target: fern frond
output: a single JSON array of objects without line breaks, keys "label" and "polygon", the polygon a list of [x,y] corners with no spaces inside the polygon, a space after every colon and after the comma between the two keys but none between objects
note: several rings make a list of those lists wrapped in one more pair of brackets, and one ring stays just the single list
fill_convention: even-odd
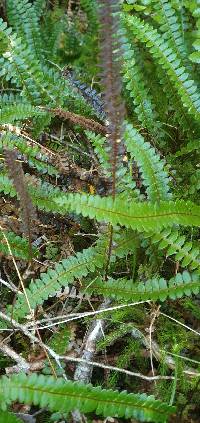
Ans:
[{"label": "fern frond", "polygon": [[16,32],[18,36],[22,38],[25,43],[29,46],[34,56],[42,60],[41,42],[41,38],[39,20],[34,5],[27,0],[7,0],[6,7],[9,25],[11,25]]},{"label": "fern frond", "polygon": [[44,114],[44,112],[42,109],[36,108],[30,104],[28,103],[18,102],[16,103],[10,104],[6,106],[4,105],[2,109],[0,109],[0,124],[15,123],[13,122],[24,120],[30,118],[34,116],[39,116]]},{"label": "fern frond", "polygon": [[50,175],[58,175],[58,170],[53,166],[49,162],[49,156],[42,153],[40,148],[38,144],[33,146],[33,143],[21,137],[7,131],[7,132],[1,135],[0,142],[0,151],[6,148],[14,148],[16,147],[19,152],[18,159],[29,163],[30,167],[36,168],[39,172],[43,173],[47,173]]},{"label": "fern frond", "polygon": [[[36,183],[35,179],[32,185],[29,181],[28,191],[34,205],[38,207],[39,209],[47,211],[47,212],[62,213],[61,209],[57,203],[56,204],[55,199],[61,192],[58,187],[54,187],[48,183],[42,183],[38,179]],[[0,192],[5,192],[3,193],[12,197],[18,196],[11,180],[5,174],[0,174]],[[25,178],[30,177],[30,175],[25,175]],[[64,209],[63,212],[64,215]]]},{"label": "fern frond", "polygon": [[[31,282],[28,289],[26,289],[26,295],[28,296],[31,308],[35,309],[36,306],[43,303],[49,296],[53,296],[61,287],[67,286],[72,283],[73,283],[76,278],[86,277],[89,273],[102,269],[105,263],[105,252],[107,249],[107,237],[101,237],[98,241],[96,246],[89,248],[56,264],[54,269],[50,268],[47,272],[40,275],[40,279]],[[135,234],[125,233],[121,235],[116,231],[113,241],[115,245],[112,252],[111,261],[114,261],[116,257],[123,257],[136,248]],[[25,316],[28,312],[27,302],[24,296],[20,295],[17,300],[14,307],[14,315],[21,318]]]},{"label": "fern frond", "polygon": [[194,82],[190,77],[184,66],[181,66],[181,63],[175,52],[171,49],[169,42],[161,37],[157,30],[147,23],[142,21],[136,16],[126,16],[125,21],[130,31],[141,43],[145,44],[154,59],[164,70],[167,74],[171,82],[179,95],[183,105],[189,114],[198,121],[200,116],[200,101],[199,94],[196,92],[197,88]]},{"label": "fern frond", "polygon": [[[10,232],[4,231],[5,234],[10,246],[11,251],[14,257],[15,257],[22,260],[30,260],[29,247],[29,245],[26,239],[19,236],[12,232]],[[0,250],[1,254],[8,256],[10,255],[10,251],[9,250],[6,242],[1,231],[0,232]],[[32,247],[32,253],[33,257],[37,257],[38,256],[38,252],[36,248]]]},{"label": "fern frond", "polygon": [[176,261],[180,262],[182,267],[189,267],[193,270],[198,268],[200,272],[200,250],[197,245],[195,247],[191,241],[187,242],[185,236],[180,234],[180,232],[176,229],[167,228],[167,229],[157,233],[146,235],[151,237],[151,242],[156,245],[158,249],[162,250],[166,250],[166,257],[173,256]]},{"label": "fern frond", "polygon": [[160,125],[157,121],[157,114],[155,109],[155,105],[153,104],[153,100],[147,88],[145,83],[145,79],[139,64],[136,60],[135,56],[134,47],[130,43],[128,38],[126,28],[121,28],[120,33],[122,42],[123,54],[124,61],[122,69],[123,73],[123,78],[130,97],[134,104],[134,112],[136,113],[138,120],[142,123],[143,127],[147,129],[152,136],[156,138],[161,135],[161,130]]},{"label": "fern frond", "polygon": [[106,171],[106,175],[107,174],[110,167],[109,161],[109,157],[108,153],[105,148],[106,146],[106,137],[104,137],[98,134],[99,135],[94,134],[94,133],[89,131],[85,131],[86,135],[91,143],[93,147],[94,151],[98,158],[102,168]]},{"label": "fern frond", "polygon": [[148,202],[141,203],[137,203],[133,201],[128,202],[117,197],[114,201],[111,197],[106,197],[102,198],[96,195],[91,196],[83,194],[70,194],[68,195],[62,195],[55,200],[57,204],[67,211],[74,211],[88,217],[97,219],[97,221],[102,221],[111,223],[113,225],[119,224],[127,227],[141,231],[147,231],[151,230],[156,232],[162,228],[175,225],[175,223],[186,226],[198,226],[200,223],[200,207],[190,202],[187,203],[181,200],[177,200],[176,202],[162,202],[153,204]]},{"label": "fern frond", "polygon": [[38,17],[39,19],[42,16],[44,9],[46,5],[46,0],[35,0],[33,5],[35,10],[36,14]]},{"label": "fern frond", "polygon": [[157,16],[157,20],[159,20],[159,29],[163,34],[165,40],[168,40],[170,45],[175,52],[181,59],[181,60],[185,61],[187,56],[187,52],[186,47],[184,43],[183,34],[178,18],[176,11],[173,6],[171,1],[167,0],[156,0],[154,3],[154,9]]},{"label": "fern frond", "polygon": [[175,153],[174,152],[174,157],[180,157],[187,154],[197,151],[198,153],[199,149],[199,140],[196,140],[188,142],[188,144],[182,147],[181,150],[180,150]]},{"label": "fern frond", "polygon": [[92,385],[86,385],[82,383],[67,381],[61,379],[55,379],[52,377],[34,375],[28,376],[21,374],[11,376],[10,378],[2,377],[0,381],[1,393],[1,397],[4,402],[8,404],[12,401],[19,401],[44,407],[48,407],[52,411],[67,412],[78,409],[83,413],[95,412],[105,417],[107,416],[131,418],[135,418],[141,421],[164,423],[171,413],[175,412],[175,407],[170,406],[156,399],[152,396],[148,396],[145,394],[129,394],[126,392],[120,392],[109,390],[103,390],[99,387],[92,387]]},{"label": "fern frond", "polygon": [[168,282],[163,278],[155,278],[145,281],[146,282],[135,283],[131,280],[121,279],[116,280],[112,279],[109,279],[105,282],[98,278],[91,284],[84,286],[85,292],[97,292],[107,297],[130,302],[131,301],[154,301],[159,300],[163,302],[168,298],[175,300],[184,296],[184,295],[189,296],[193,294],[197,295],[200,291],[200,274],[196,273],[190,273],[185,270],[182,274],[178,273],[176,276],[171,278]]},{"label": "fern frond", "polygon": [[[47,272],[40,275],[40,279],[36,279],[35,281],[31,282],[28,289],[26,289],[26,294],[29,300],[30,305],[33,310],[36,306],[43,303],[50,295],[53,296],[62,287],[72,283],[76,278],[85,277],[90,272],[94,272],[95,270],[103,267],[105,259],[105,252],[101,252],[99,245],[98,248],[92,247],[82,251],[82,252],[63,260],[55,265],[54,269],[50,268]],[[14,307],[14,316],[23,317],[28,313],[29,308],[28,308],[26,299],[20,295]]]},{"label": "fern frond", "polygon": [[196,20],[196,38],[193,44],[193,46],[195,50],[189,57],[191,61],[197,64],[200,64],[200,4],[199,0],[194,0],[193,7],[194,5],[193,12],[193,16]]},{"label": "fern frond", "polygon": [[52,69],[45,68],[34,56],[30,48],[22,42],[21,38],[17,38],[16,34],[12,32],[11,28],[7,28],[7,24],[0,18],[0,38],[2,41],[2,46],[3,50],[2,55],[0,58],[0,64],[1,66],[0,77],[5,75],[7,80],[11,80],[18,87],[23,88],[22,92],[27,101],[33,104],[38,105],[47,103],[49,105],[56,106],[57,103],[62,104],[66,96],[69,97],[69,92],[66,81],[65,81],[59,77],[59,73]]},{"label": "fern frond", "polygon": [[169,177],[164,167],[165,165],[164,161],[161,159],[149,142],[145,142],[144,138],[139,133],[131,124],[127,124],[125,130],[124,135],[124,139],[127,151],[131,154],[131,158],[136,161],[141,171],[144,184],[147,188],[148,199],[153,202],[158,201],[166,200],[170,198]]}]

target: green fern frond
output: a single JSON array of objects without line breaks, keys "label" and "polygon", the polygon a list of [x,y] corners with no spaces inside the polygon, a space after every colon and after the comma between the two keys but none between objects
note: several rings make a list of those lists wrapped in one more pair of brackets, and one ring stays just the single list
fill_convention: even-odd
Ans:
[{"label": "green fern frond", "polygon": [[148,199],[153,202],[157,201],[168,200],[171,196],[169,193],[169,177],[164,167],[165,163],[156,152],[149,142],[146,142],[136,129],[130,124],[128,124],[125,129],[124,136],[124,140],[126,145],[127,151],[131,154],[131,158],[136,161],[141,171],[144,184],[147,188]]},{"label": "green fern frond", "polygon": [[7,24],[0,19],[0,37],[3,41],[3,50],[2,55],[0,58],[0,64],[1,66],[0,77],[5,75],[7,80],[11,80],[18,87],[22,88],[23,96],[32,104],[38,105],[48,103],[46,104],[54,106],[57,104],[61,105],[64,101],[65,97],[69,97],[69,90],[66,81],[60,77],[59,73],[53,69],[44,68],[40,62],[34,56],[29,46],[28,46],[22,42],[21,38],[17,38],[16,34],[12,32],[11,28],[7,28]]},{"label": "green fern frond", "polygon": [[16,147],[17,149],[23,156],[18,158],[28,162],[30,166],[36,168],[39,172],[43,173],[47,173],[50,175],[58,175],[58,170],[53,166],[49,162],[49,158],[46,154],[41,153],[39,145],[34,145],[23,138],[7,131],[8,132],[4,133],[0,139],[0,151],[7,147],[10,149]]},{"label": "green fern frond", "polygon": [[37,16],[38,16],[39,19],[42,15],[47,2],[45,1],[47,0],[35,0],[33,5]]},{"label": "green fern frond", "polygon": [[111,197],[106,197],[102,198],[94,195],[92,196],[84,194],[72,194],[66,195],[63,194],[54,200],[60,206],[62,210],[69,211],[74,211],[79,214],[90,217],[91,219],[95,218],[98,221],[110,222],[113,226],[118,224],[141,231],[149,231],[151,230],[156,232],[165,227],[172,226],[176,223],[185,226],[198,226],[200,223],[200,207],[190,202],[187,203],[182,200],[178,200],[175,202],[162,202],[153,204],[148,202],[141,203],[137,203],[133,201],[128,202],[117,197],[113,201]]},{"label": "green fern frond", "polygon": [[177,229],[168,228],[164,230],[155,234],[148,234],[151,238],[151,242],[156,245],[157,248],[161,250],[166,250],[166,257],[174,255],[174,260],[180,262],[182,267],[189,267],[193,270],[198,268],[200,272],[200,250],[197,245],[195,247],[191,241],[186,242],[186,237],[180,233]]},{"label": "green fern frond", "polygon": [[128,323],[124,324],[120,324],[118,328],[116,329],[112,329],[109,334],[105,335],[105,337],[97,343],[97,352],[103,350],[104,350],[109,346],[110,346],[114,344],[116,340],[132,331],[133,327],[133,324],[131,323]]},{"label": "green fern frond", "polygon": [[157,21],[159,21],[159,29],[163,34],[165,39],[169,41],[170,45],[178,56],[185,61],[187,56],[187,52],[186,47],[184,43],[183,34],[178,18],[176,11],[173,6],[171,1],[167,0],[154,0],[154,10],[156,13]]},{"label": "green fern frond", "polygon": [[[38,178],[37,183],[35,180],[34,183],[36,185],[31,185],[29,182],[28,191],[32,199],[33,204],[37,206],[39,209],[44,210],[50,212],[58,213],[62,213],[61,209],[55,201],[55,198],[62,193],[59,188],[55,187],[50,184],[45,182],[43,184]],[[5,192],[3,193],[12,197],[16,197],[17,195],[14,187],[11,180],[5,174],[0,174],[0,192]],[[25,175],[29,177],[31,175]],[[64,209],[63,212],[64,215]]]},{"label": "green fern frond", "polygon": [[0,421],[2,421],[2,423],[21,423],[22,421],[18,419],[15,415],[10,413],[6,411],[0,411]]},{"label": "green fern frond", "polygon": [[[31,308],[35,309],[36,306],[43,303],[49,296],[53,296],[60,288],[68,285],[74,282],[75,279],[87,276],[88,274],[104,268],[107,246],[107,236],[104,236],[98,240],[97,245],[77,253],[75,255],[63,260],[55,265],[54,269],[50,268],[47,272],[40,275],[40,279],[37,279],[31,282],[28,289],[26,289],[26,295],[28,296]],[[115,260],[116,257],[124,257],[131,251],[135,250],[136,247],[135,234],[125,233],[121,234],[116,230],[113,240],[115,246],[112,253],[111,262]],[[29,310],[25,296],[20,295],[15,303],[14,312],[14,316],[22,318],[27,314]]]},{"label": "green fern frond", "polygon": [[200,116],[200,101],[199,94],[196,92],[197,88],[194,82],[190,77],[184,66],[181,66],[181,61],[171,47],[168,41],[163,39],[156,29],[147,23],[141,20],[136,16],[126,16],[125,21],[130,31],[141,43],[145,44],[154,59],[164,70],[167,74],[171,82],[179,95],[183,105],[188,110],[186,111],[198,121]]},{"label": "green fern frond", "polygon": [[129,394],[126,392],[120,392],[109,390],[103,390],[99,387],[92,387],[92,385],[86,385],[82,383],[67,381],[61,379],[56,379],[52,377],[39,376],[35,374],[28,376],[21,374],[11,376],[10,378],[2,377],[0,381],[1,395],[3,405],[19,400],[21,402],[30,403],[44,407],[48,407],[51,411],[68,412],[77,409],[83,413],[95,412],[105,417],[107,416],[131,418],[135,418],[141,421],[164,423],[175,410],[175,408],[154,398],[145,394]]},{"label": "green fern frond", "polygon": [[174,152],[174,157],[180,157],[182,156],[196,151],[199,152],[199,140],[196,140],[188,142],[188,144],[182,147],[181,150],[180,150],[175,153]]},{"label": "green fern frond", "polygon": [[[178,200],[175,202],[162,202],[153,204],[148,202],[140,203],[123,199],[117,196],[115,200],[110,197],[101,197],[96,195],[76,194],[62,194],[58,187],[54,187],[50,184],[46,183],[40,184],[39,181],[36,187],[30,185],[28,190],[34,204],[43,210],[55,212],[62,214],[72,211],[85,216],[116,225],[122,225],[128,228],[136,229],[139,231],[158,231],[163,228],[172,226],[176,223],[185,226],[198,226],[200,223],[200,207],[191,202],[186,202],[182,200]],[[16,192],[12,185],[12,183],[6,175],[0,175],[0,190],[12,197],[16,196]]]},{"label": "green fern frond", "polygon": [[6,107],[8,106],[14,104],[12,103],[16,104],[20,103],[24,104],[24,103],[20,95],[20,90],[18,89],[16,89],[16,93],[13,93],[12,91],[8,93],[7,92],[3,92],[3,88],[0,97],[0,106],[2,109],[5,105]]},{"label": "green fern frond", "polygon": [[191,61],[197,64],[200,64],[200,1],[198,0],[194,0],[193,5],[193,16],[196,20],[196,38],[193,44],[193,46],[195,50],[189,57]]},{"label": "green fern frond", "polygon": [[6,106],[4,105],[2,109],[0,109],[0,124],[4,124],[13,123],[17,121],[20,121],[36,116],[44,115],[44,111],[42,109],[36,108],[30,104],[28,103],[16,102],[18,103],[13,103]]},{"label": "green fern frond", "polygon": [[161,135],[161,125],[157,121],[157,116],[154,104],[149,92],[149,89],[147,89],[144,76],[139,64],[136,60],[135,56],[134,47],[130,44],[125,27],[120,32],[122,43],[123,53],[123,57],[124,61],[122,69],[123,73],[123,78],[130,97],[134,104],[134,112],[136,113],[138,120],[142,123],[143,127],[148,129],[149,133],[156,138]]},{"label": "green fern frond", "polygon": [[196,273],[190,273],[185,270],[181,275],[179,272],[176,276],[171,278],[168,282],[163,278],[154,278],[138,284],[132,282],[132,280],[120,279],[117,280],[109,279],[105,282],[100,278],[96,279],[93,283],[88,285],[88,287],[84,286],[85,292],[97,292],[105,297],[113,298],[129,302],[132,301],[154,301],[159,300],[163,302],[168,298],[175,300],[184,296],[185,295],[189,296],[193,294],[197,295],[200,291],[200,274]]},{"label": "green fern frond", "polygon": [[85,131],[86,135],[91,143],[93,147],[94,151],[98,158],[102,168],[106,171],[106,175],[107,174],[110,167],[109,157],[108,153],[105,148],[106,146],[106,138],[98,134],[99,135],[94,134],[94,133],[89,131]]},{"label": "green fern frond", "polygon": [[[105,249],[102,253],[99,246],[97,247],[91,247],[75,255],[63,260],[55,265],[54,269],[50,268],[47,272],[40,275],[40,279],[37,279],[30,283],[29,287],[26,292],[31,308],[34,309],[38,305],[43,303],[50,295],[52,296],[63,286],[73,283],[76,278],[85,277],[90,272],[94,272],[95,270],[103,267],[105,260]],[[20,295],[17,300],[14,309],[14,316],[23,317],[29,312],[29,309],[25,298]]]},{"label": "green fern frond", "polygon": [[6,0],[6,8],[8,19],[9,25],[13,27],[19,37],[21,37],[26,44],[30,47],[34,56],[42,60],[41,42],[41,38],[39,20],[34,5],[27,0]]},{"label": "green fern frond", "polygon": [[[10,232],[4,231],[6,237],[9,243],[11,251],[14,257],[24,260],[28,260],[30,259],[29,250],[29,244],[26,238],[21,238],[21,237],[12,232]],[[4,255],[9,256],[10,254],[7,244],[3,235],[1,231],[0,232],[0,252]],[[33,247],[32,252],[33,257],[37,257],[38,253],[37,249]]]}]

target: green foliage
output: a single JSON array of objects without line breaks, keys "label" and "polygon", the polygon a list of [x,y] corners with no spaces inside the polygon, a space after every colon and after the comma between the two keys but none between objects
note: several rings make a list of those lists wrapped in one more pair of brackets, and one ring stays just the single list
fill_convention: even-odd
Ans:
[{"label": "green foliage", "polygon": [[190,54],[190,60],[195,63],[199,64],[200,62],[200,4],[199,0],[194,0],[194,1],[191,6],[192,6],[192,14],[193,16],[196,20],[196,38],[193,44],[193,46],[196,51]]},{"label": "green foliage", "polygon": [[164,200],[170,198],[169,189],[169,178],[167,173],[164,168],[165,165],[163,160],[159,156],[156,152],[154,148],[147,142],[145,142],[143,138],[133,126],[129,124],[126,128],[124,135],[126,147],[131,156],[131,159],[134,159],[137,163],[141,171],[144,185],[147,187],[147,191],[148,199],[153,202]]},{"label": "green foliage", "polygon": [[150,235],[150,234],[146,235],[151,237],[151,242],[157,246],[160,250],[166,250],[166,257],[174,255],[174,260],[181,262],[181,267],[185,267],[189,266],[192,270],[196,269],[200,270],[200,251],[196,242],[195,247],[191,241],[186,242],[186,237],[180,233],[177,229],[168,228],[158,233]]},{"label": "green foliage", "polygon": [[175,277],[171,278],[168,282],[163,278],[154,278],[143,283],[134,283],[125,279],[113,280],[115,279],[109,279],[106,283],[101,280],[103,279],[96,279],[92,285],[87,287],[88,292],[96,292],[100,293],[106,297],[112,297],[119,300],[122,299],[128,301],[155,301],[157,300],[164,301],[168,298],[174,300],[183,296],[186,295],[198,294],[200,289],[200,277],[198,273],[189,273],[185,270],[182,274],[178,273]]},{"label": "green foliage", "polygon": [[155,203],[155,204],[146,202],[142,203],[137,203],[133,201],[126,202],[117,197],[114,201],[111,197],[103,198],[96,196],[92,196],[77,194],[71,194],[67,195],[62,195],[55,200],[60,206],[67,211],[72,210],[83,215],[91,218],[95,218],[99,221],[109,222],[114,225],[118,224],[123,225],[129,228],[136,229],[140,231],[147,231],[152,230],[156,232],[165,227],[171,226],[175,223],[186,226],[198,226],[200,221],[200,208],[192,203],[187,203],[178,199],[176,202],[165,202]]},{"label": "green foliage", "polygon": [[125,392],[120,392],[109,390],[103,390],[99,387],[94,387],[75,382],[65,381],[62,379],[56,379],[49,377],[33,375],[29,376],[21,375],[9,378],[3,377],[0,382],[1,390],[1,402],[3,409],[12,401],[20,400],[22,402],[26,402],[43,407],[47,407],[53,411],[58,411],[62,412],[71,411],[78,407],[82,413],[86,413],[94,411],[99,414],[105,417],[110,415],[111,410],[114,417],[136,418],[140,421],[166,422],[166,417],[175,412],[175,408],[168,405],[145,394],[129,394]]},{"label": "green foliage", "polygon": [[[60,379],[64,371],[71,379],[73,366],[54,367],[59,379],[46,376],[53,372],[49,362],[43,371],[47,375],[16,375],[0,378],[0,399],[2,410],[0,420],[10,423],[19,421],[10,411],[13,401],[50,409],[47,419],[68,419],[68,413],[75,410],[85,413],[95,413],[105,417],[130,418],[139,421],[166,422],[175,409],[162,401],[167,399],[172,402],[180,395],[185,395],[185,375],[180,360],[189,360],[189,352],[198,358],[199,348],[193,333],[186,337],[186,328],[181,331],[159,313],[154,322],[154,309],[159,309],[190,326],[194,319],[199,320],[198,297],[200,290],[200,252],[198,244],[198,229],[200,221],[199,190],[199,138],[200,106],[198,69],[200,29],[199,0],[129,0],[123,2],[119,28],[115,19],[107,32],[114,56],[123,59],[115,63],[106,50],[101,73],[112,79],[105,111],[99,82],[98,55],[99,4],[114,4],[113,0],[82,0],[74,2],[35,0],[8,0],[5,5],[6,22],[0,18],[0,190],[5,211],[1,225],[9,228],[10,213],[18,206],[18,197],[5,165],[5,149],[16,152],[16,160],[22,162],[28,193],[38,212],[34,230],[34,239],[38,238],[40,252],[33,246],[33,257],[30,261],[28,241],[6,228],[5,234],[25,285],[26,296],[22,291],[14,299],[10,291],[7,305],[7,291],[2,289],[2,303],[10,317],[24,323],[29,317],[31,308],[37,319],[43,316],[50,319],[78,309],[87,310],[87,304],[97,310],[100,301],[108,298],[115,309],[101,314],[105,321],[105,337],[98,343],[97,352],[107,349],[108,363],[145,373],[149,371],[149,327],[152,322],[152,344],[162,348],[153,363],[156,374],[175,376],[175,381],[159,381],[147,388],[149,393],[156,393],[156,398],[138,393],[146,390],[144,380],[132,380],[127,374],[119,381],[116,372],[103,379],[101,370],[94,372],[92,382],[124,389],[120,392]],[[77,319],[76,327],[60,326],[51,336],[48,330],[42,333],[42,340],[58,354],[64,355],[69,348],[72,331],[76,330],[75,357],[79,351],[83,328]],[[104,137],[63,118],[62,110],[82,115],[80,119],[89,118],[107,127],[111,134]],[[9,247],[0,231],[0,253],[3,257],[1,271],[11,278],[15,276]],[[11,346],[27,357],[27,341],[14,339],[10,333]],[[112,138],[112,118],[118,128],[112,155],[107,151],[108,137]],[[171,367],[165,359],[165,351],[172,350],[180,355]],[[110,197],[111,173],[116,168],[116,192]],[[61,71],[63,67],[69,68],[69,74],[77,76],[76,84]],[[121,95],[127,108],[126,119],[121,125],[122,109]],[[123,86],[121,94],[118,66],[120,62]],[[187,380],[187,393],[192,387],[192,381]],[[7,326],[0,322],[2,335]],[[143,302],[133,307],[128,306],[132,303]],[[50,112],[55,107],[59,113]]]},{"label": "green foliage", "polygon": [[169,42],[161,37],[157,30],[147,23],[146,23],[136,16],[127,16],[124,23],[127,25],[131,32],[140,42],[145,44],[156,63],[166,72],[172,84],[176,90],[184,107],[185,107],[187,111],[194,119],[199,120],[200,112],[200,102],[199,95],[197,91],[197,87],[192,79],[189,75],[185,67],[181,65],[180,61],[175,51],[171,47]]},{"label": "green foliage", "polygon": [[123,78],[126,85],[126,89],[129,91],[129,95],[131,98],[131,100],[134,104],[134,111],[137,115],[139,122],[141,122],[144,127],[147,128],[151,135],[156,138],[158,135],[158,130],[160,136],[160,125],[157,121],[157,116],[151,95],[150,96],[149,90],[146,86],[146,82],[143,74],[142,65],[139,61],[139,57],[135,54],[133,45],[131,45],[127,36],[127,32],[124,27],[120,32],[123,42],[123,56],[124,60],[123,69]]},{"label": "green foliage", "polygon": [[[97,245],[84,250],[82,252],[63,260],[56,264],[53,269],[49,268],[47,272],[40,275],[40,279],[37,279],[31,282],[28,289],[26,289],[26,297],[23,295],[19,295],[14,307],[13,314],[18,318],[24,318],[29,311],[29,307],[27,303],[27,297],[29,300],[29,304],[33,310],[37,305],[42,304],[49,296],[53,296],[62,287],[67,286],[75,281],[76,278],[86,277],[89,273],[93,273],[98,270],[103,268],[105,264],[105,254],[107,247],[107,237],[98,240]],[[116,256],[121,257],[125,256],[128,252],[135,248],[135,244],[132,238],[129,236],[120,237],[117,233],[114,239],[116,242],[116,246],[113,252],[113,261]]]},{"label": "green foliage", "polygon": [[[10,232],[4,231],[4,234],[7,239],[8,242],[13,256],[19,259],[26,260],[30,259],[28,246],[29,246],[28,242],[25,238],[21,238],[21,237],[12,232]],[[9,256],[10,254],[7,244],[2,232],[0,230],[0,252],[4,255]],[[33,248],[33,257],[37,257],[38,253],[36,248]]]},{"label": "green foliage", "polygon": [[2,422],[7,423],[21,423],[21,419],[20,421],[15,415],[10,413],[6,411],[0,411],[0,420],[1,418]]},{"label": "green foliage", "polygon": [[59,330],[52,335],[48,343],[48,344],[56,353],[60,355],[64,355],[68,348],[71,333],[69,328],[64,325],[60,325]]}]

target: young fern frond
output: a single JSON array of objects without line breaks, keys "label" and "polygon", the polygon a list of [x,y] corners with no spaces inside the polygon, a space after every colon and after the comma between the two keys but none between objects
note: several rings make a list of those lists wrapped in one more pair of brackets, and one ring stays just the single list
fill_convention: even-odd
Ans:
[{"label": "young fern frond", "polygon": [[184,296],[189,296],[193,294],[197,295],[200,291],[200,274],[196,272],[192,273],[185,271],[181,274],[179,273],[168,281],[163,278],[154,278],[146,281],[134,284],[132,280],[120,279],[117,280],[109,278],[105,283],[101,278],[97,278],[91,285],[82,285],[87,293],[96,292],[110,298],[110,297],[128,302],[133,301],[135,302],[140,301],[155,301],[159,300],[163,302],[168,298],[174,300],[175,300]]},{"label": "young fern frond", "polygon": [[167,74],[170,80],[181,99],[183,105],[191,116],[199,122],[200,112],[200,98],[197,92],[197,87],[185,68],[176,54],[170,46],[169,42],[161,37],[157,30],[147,23],[141,20],[136,16],[125,16],[125,25],[127,25],[130,31],[141,43],[145,44],[156,63],[158,63]]},{"label": "young fern frond", "polygon": [[104,137],[99,134],[97,135],[92,132],[88,131],[85,131],[86,135],[91,143],[93,147],[94,151],[97,156],[102,169],[106,174],[109,174],[110,165],[109,162],[109,155],[105,148],[106,144],[106,137]]},{"label": "young fern frond", "polygon": [[194,204],[190,202],[187,203],[182,200],[178,200],[175,202],[163,201],[159,203],[150,203],[148,202],[140,203],[133,201],[126,201],[116,197],[114,201],[111,197],[106,197],[102,198],[96,195],[91,196],[84,194],[72,194],[66,195],[62,194],[59,198],[55,199],[56,203],[64,210],[69,211],[74,211],[79,214],[102,221],[111,223],[113,225],[119,224],[140,231],[149,231],[151,230],[156,232],[165,227],[172,226],[176,223],[185,226],[198,226],[200,222],[200,206]]},{"label": "young fern frond", "polygon": [[165,163],[156,152],[149,142],[145,142],[144,138],[139,133],[131,124],[125,126],[124,139],[127,151],[130,153],[132,159],[136,161],[142,174],[143,182],[147,189],[147,193],[148,199],[152,202],[160,201],[165,200],[171,198],[169,184],[169,177],[164,167]]},{"label": "young fern frond", "polygon": [[110,413],[119,418],[135,418],[141,421],[151,421],[157,423],[164,423],[169,416],[175,411],[175,408],[154,398],[145,394],[129,394],[125,391],[120,393],[117,391],[107,390],[82,383],[67,381],[60,378],[56,379],[52,377],[34,374],[27,376],[24,374],[10,376],[10,378],[2,377],[0,381],[1,393],[1,403],[4,408],[13,401],[21,400],[19,402],[32,403],[36,406],[44,407],[48,407],[51,411],[68,412],[78,409],[83,413],[95,412],[97,415],[110,416]]}]

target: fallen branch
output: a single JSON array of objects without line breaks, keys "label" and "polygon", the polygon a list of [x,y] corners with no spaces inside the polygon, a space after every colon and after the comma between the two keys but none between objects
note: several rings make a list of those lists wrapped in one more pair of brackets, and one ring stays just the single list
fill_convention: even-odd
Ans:
[{"label": "fallen branch", "polygon": [[[47,351],[56,362],[61,370],[64,371],[60,363],[61,360],[68,362],[69,361],[79,363],[87,363],[92,366],[113,371],[116,371],[133,377],[137,377],[144,380],[151,382],[155,380],[172,380],[175,378],[172,376],[163,376],[159,375],[155,376],[147,376],[137,372],[131,372],[131,371],[112,366],[106,365],[103,363],[92,361],[89,362],[83,358],[79,358],[71,356],[61,356],[55,353],[50,347],[45,344],[38,338],[30,332],[27,329],[24,325],[20,324],[13,319],[2,312],[0,312],[0,318],[10,323],[16,329],[21,331],[34,343],[36,343],[41,346],[42,349]],[[65,378],[67,377],[63,374]]]},{"label": "fallen branch", "polygon": [[5,368],[6,374],[10,374],[23,372],[28,373],[34,372],[40,370],[44,367],[44,360],[41,360],[30,363],[24,359],[21,355],[17,354],[13,349],[6,344],[4,344],[4,340],[0,337],[0,351],[5,355],[13,360],[18,364],[16,365]]}]

